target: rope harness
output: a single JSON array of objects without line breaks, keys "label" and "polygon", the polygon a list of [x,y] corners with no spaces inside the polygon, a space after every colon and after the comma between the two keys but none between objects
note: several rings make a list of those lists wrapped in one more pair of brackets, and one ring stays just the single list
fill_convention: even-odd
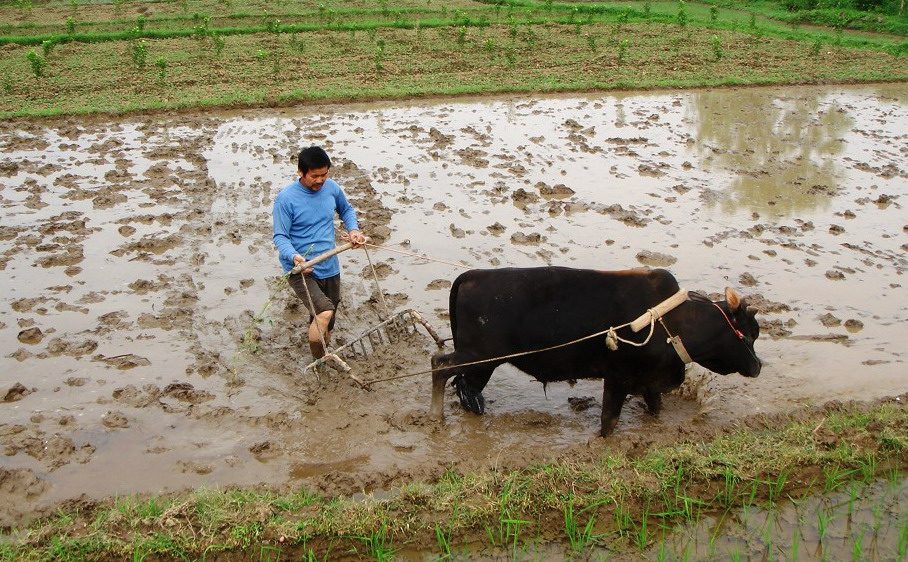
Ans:
[{"label": "rope harness", "polygon": [[722,308],[712,301],[708,301],[718,309],[738,339],[744,344],[745,348],[755,361],[760,362],[760,360],[756,355],[752,348],[752,345],[748,345],[748,341],[743,333],[728,316]]},{"label": "rope harness", "polygon": [[[520,352],[448,366],[408,373],[385,378],[364,381],[364,385],[368,386],[374,383],[401,379],[425,374],[494,362],[500,362],[515,358],[554,350],[574,345],[578,343],[605,335],[605,345],[612,351],[616,351],[619,342],[638,347],[642,347],[648,344],[653,336],[655,329],[655,322],[659,320],[669,337],[665,342],[672,344],[675,350],[685,364],[693,361],[681,342],[680,336],[672,336],[662,320],[663,315],[689,299],[689,292],[682,290],[675,294],[649,309],[634,321],[615,326],[566,342],[538,349]],[[618,336],[617,331],[630,326],[633,331],[638,331],[647,324],[649,325],[649,332],[646,338],[641,342],[637,342]]]},{"label": "rope harness", "polygon": [[744,335],[734,324],[727,315],[724,310],[715,303],[711,301],[711,304],[717,308],[720,312],[726,321],[733,332],[739,340],[744,340]]}]

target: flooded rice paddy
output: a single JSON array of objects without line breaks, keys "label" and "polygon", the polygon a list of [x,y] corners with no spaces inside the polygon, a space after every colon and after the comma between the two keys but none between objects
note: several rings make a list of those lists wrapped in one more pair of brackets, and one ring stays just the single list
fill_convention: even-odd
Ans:
[{"label": "flooded rice paddy", "polygon": [[[892,85],[749,89],[523,98],[486,98],[117,118],[84,118],[0,125],[0,284],[0,412],[0,524],[8,525],[66,499],[228,485],[311,486],[330,493],[381,489],[400,481],[435,477],[447,467],[518,466],[567,451],[666,441],[714,427],[833,400],[867,400],[905,392],[908,302],[902,278],[908,264],[908,212],[903,208],[908,181],[908,87]],[[600,269],[666,266],[686,289],[717,293],[732,285],[758,307],[762,330],[755,349],[766,362],[760,378],[720,377],[692,367],[684,391],[668,396],[660,419],[649,416],[638,398],[629,399],[614,438],[598,439],[600,383],[543,386],[506,365],[498,369],[486,390],[487,415],[464,414],[450,393],[442,426],[427,419],[430,389],[428,376],[399,379],[365,391],[341,374],[303,378],[299,369],[311,359],[303,336],[307,316],[282,281],[271,239],[271,204],[277,192],[294,178],[294,157],[302,146],[322,144],[334,158],[334,175],[357,208],[365,231],[384,246],[475,267],[559,265]],[[389,304],[418,310],[446,336],[448,287],[461,268],[381,250],[372,252]],[[347,340],[378,320],[379,309],[364,253],[342,254],[344,290],[337,337]],[[432,344],[416,335],[353,365],[357,375],[368,380],[427,369]]]}]

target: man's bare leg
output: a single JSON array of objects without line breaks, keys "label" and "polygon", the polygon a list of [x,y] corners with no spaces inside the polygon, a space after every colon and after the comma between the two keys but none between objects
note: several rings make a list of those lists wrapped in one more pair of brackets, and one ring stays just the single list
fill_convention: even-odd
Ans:
[{"label": "man's bare leg", "polygon": [[319,332],[323,335],[326,346],[330,339],[331,334],[328,328],[335,311],[328,310],[320,313],[315,316],[312,323],[309,325],[308,334],[309,345],[314,359],[318,359],[324,356],[326,352],[322,344],[322,338]]}]

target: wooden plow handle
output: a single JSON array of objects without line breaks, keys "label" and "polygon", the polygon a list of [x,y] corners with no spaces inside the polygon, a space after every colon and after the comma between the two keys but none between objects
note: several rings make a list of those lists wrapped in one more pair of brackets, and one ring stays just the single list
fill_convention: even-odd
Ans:
[{"label": "wooden plow handle", "polygon": [[[294,274],[298,273],[307,268],[309,268],[338,254],[354,247],[353,242],[347,242],[335,248],[301,264],[294,266],[289,273]],[[369,240],[367,237],[367,243]]]}]

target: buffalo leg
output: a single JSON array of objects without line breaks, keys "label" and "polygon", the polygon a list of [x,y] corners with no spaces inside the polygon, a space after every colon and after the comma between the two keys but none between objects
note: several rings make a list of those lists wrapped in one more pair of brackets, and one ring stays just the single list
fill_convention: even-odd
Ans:
[{"label": "buffalo leg", "polygon": [[432,396],[430,412],[431,417],[437,419],[442,419],[444,415],[443,409],[444,397],[444,390],[448,379],[458,372],[454,369],[442,369],[442,367],[448,366],[457,363],[451,359],[456,355],[456,351],[448,354],[438,353],[432,356],[431,361],[431,366],[433,370],[432,377]]},{"label": "buffalo leg", "polygon": [[643,397],[649,411],[654,416],[658,416],[661,410],[662,403],[660,391],[651,390],[643,392]]},{"label": "buffalo leg", "polygon": [[608,381],[603,381],[603,392],[600,435],[604,437],[608,436],[614,429],[617,424],[623,404],[627,394],[621,387],[610,388]]},{"label": "buffalo leg", "polygon": [[488,382],[494,370],[494,366],[481,366],[477,367],[471,367],[466,369],[454,379],[454,385],[463,408],[467,410],[479,415],[484,413],[485,402],[482,391]]}]

